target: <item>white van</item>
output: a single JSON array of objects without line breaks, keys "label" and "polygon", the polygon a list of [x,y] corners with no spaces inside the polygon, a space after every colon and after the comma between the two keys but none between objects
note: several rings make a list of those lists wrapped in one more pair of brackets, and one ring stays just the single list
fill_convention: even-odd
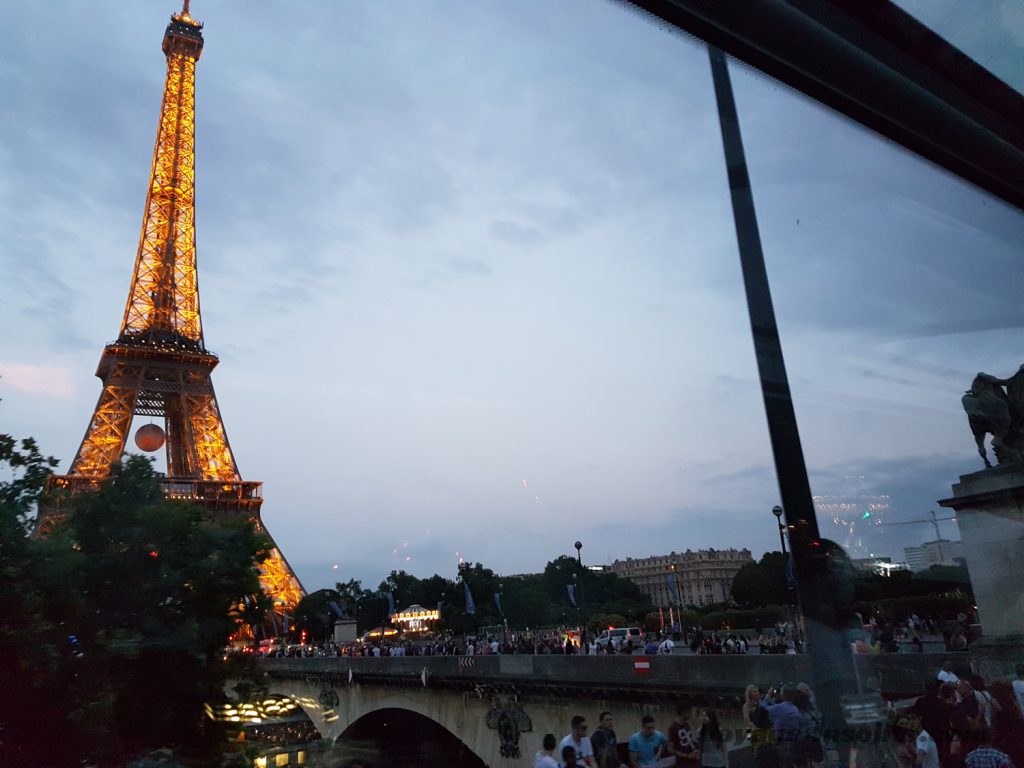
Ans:
[{"label": "white van", "polygon": [[613,649],[618,650],[627,638],[631,639],[633,648],[643,648],[643,637],[642,630],[638,627],[629,627],[627,628],[612,628],[602,631],[595,642],[598,648],[604,650],[610,643]]}]

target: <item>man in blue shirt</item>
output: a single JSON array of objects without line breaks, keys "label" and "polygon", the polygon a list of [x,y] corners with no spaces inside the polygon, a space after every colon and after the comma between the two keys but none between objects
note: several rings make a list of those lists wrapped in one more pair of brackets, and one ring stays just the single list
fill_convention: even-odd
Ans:
[{"label": "man in blue shirt", "polygon": [[631,736],[629,742],[629,765],[633,768],[648,768],[656,765],[659,759],[665,755],[667,742],[665,735],[655,729],[654,718],[650,715],[645,715],[641,720],[642,729]]},{"label": "man in blue shirt", "polygon": [[782,764],[787,765],[793,760],[794,747],[801,734],[802,719],[800,711],[793,701],[795,690],[792,685],[786,685],[782,688],[780,701],[765,708],[769,716]]}]

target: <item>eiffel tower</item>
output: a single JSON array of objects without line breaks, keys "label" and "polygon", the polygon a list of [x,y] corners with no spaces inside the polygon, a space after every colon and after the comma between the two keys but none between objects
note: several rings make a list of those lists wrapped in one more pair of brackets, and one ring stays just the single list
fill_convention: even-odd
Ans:
[{"label": "eiffel tower", "polygon": [[[66,475],[51,478],[55,505],[40,512],[38,530],[44,533],[61,514],[61,497],[97,489],[123,454],[134,415],[164,419],[165,431],[154,425],[142,426],[135,440],[143,450],[158,450],[166,440],[167,475],[161,480],[165,497],[199,503],[210,516],[246,515],[269,538],[260,518],[262,483],[242,480],[228,441],[210,376],[219,359],[205,348],[199,302],[196,255],[194,192],[195,168],[195,67],[203,49],[202,24],[189,15],[189,0],[184,0],[183,12],[172,16],[161,43],[168,65],[142,228],[129,295],[118,339],[104,348],[96,374],[104,385],[81,445]],[[289,613],[306,592],[275,544],[261,568],[261,585],[279,613]]]}]

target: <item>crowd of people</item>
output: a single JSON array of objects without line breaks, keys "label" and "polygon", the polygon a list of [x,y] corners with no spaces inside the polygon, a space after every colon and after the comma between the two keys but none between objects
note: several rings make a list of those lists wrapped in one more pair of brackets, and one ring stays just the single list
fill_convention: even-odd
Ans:
[{"label": "crowd of people", "polygon": [[[893,737],[898,751],[908,765],[918,765],[925,768],[1024,768],[1024,664],[1016,667],[1016,679],[1010,682],[1001,680],[989,681],[975,674],[960,677],[953,669],[952,661],[946,660],[936,677],[926,682],[924,692],[914,703],[897,717],[893,729]],[[912,756],[917,762],[909,763]]]},{"label": "crowd of people", "polygon": [[794,628],[786,623],[763,631],[755,630],[753,634],[721,631],[706,631],[699,627],[692,627],[675,633],[663,632],[649,632],[638,638],[627,637],[620,642],[599,643],[593,634],[585,640],[577,631],[554,631],[531,635],[515,634],[503,639],[492,637],[473,637],[411,640],[405,637],[366,638],[350,643],[333,643],[278,645],[263,646],[256,652],[263,657],[312,657],[335,656],[365,657],[425,656],[518,654],[537,655],[597,655],[670,654],[686,649],[695,654],[722,655],[756,653],[797,653],[802,650]]},{"label": "crowd of people", "polygon": [[913,614],[898,622],[884,621],[875,621],[865,624],[858,619],[859,629],[853,631],[850,639],[858,653],[877,654],[908,652],[924,652],[924,638],[932,642],[941,637],[946,652],[966,652],[972,639],[978,637],[976,615],[960,612],[955,618],[942,621],[929,617],[923,619]]},{"label": "crowd of people", "polygon": [[586,716],[580,715],[572,716],[569,732],[559,741],[555,734],[546,734],[542,741],[542,749],[535,754],[534,768],[620,768],[627,765],[631,768],[649,768],[671,764],[696,768],[726,768],[728,764],[728,734],[720,727],[716,710],[708,708],[700,710],[698,722],[691,725],[689,707],[679,707],[664,732],[657,730],[654,716],[644,714],[637,730],[623,742],[619,740],[615,730],[613,713],[605,710],[598,715],[598,727],[590,732]]},{"label": "crowd of people", "polygon": [[[978,675],[959,677],[953,670],[952,661],[946,659],[936,677],[925,682],[925,693],[903,708],[891,706],[887,722],[868,743],[852,743],[845,746],[872,756],[881,765],[897,768],[1024,768],[1024,664],[1016,668],[1017,680],[988,682]],[[749,685],[742,711],[757,768],[812,768],[823,764],[827,750],[835,749],[838,736],[822,728],[822,719],[811,689],[804,684],[764,690]]]},{"label": "crowd of people", "polygon": [[681,705],[663,732],[652,715],[644,715],[637,730],[624,741],[617,738],[612,712],[600,712],[597,728],[590,732],[586,716],[576,715],[571,719],[569,732],[560,740],[548,733],[535,757],[535,768],[664,768],[727,768],[731,749],[750,750],[756,768],[821,768],[842,751],[861,755],[857,764],[887,768],[1024,768],[1024,665],[1017,667],[1015,681],[986,681],[978,675],[959,677],[947,660],[934,679],[927,681],[923,695],[899,708],[892,706],[885,726],[856,734],[857,740],[841,745],[838,740],[851,737],[849,729],[830,733],[826,728],[812,688],[805,683],[762,688],[752,684],[745,690],[741,729],[722,728],[715,709],[692,710]]}]

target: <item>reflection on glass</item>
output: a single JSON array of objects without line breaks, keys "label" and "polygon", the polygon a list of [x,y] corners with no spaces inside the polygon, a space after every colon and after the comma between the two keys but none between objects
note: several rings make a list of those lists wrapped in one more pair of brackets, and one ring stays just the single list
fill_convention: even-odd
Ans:
[{"label": "reflection on glass", "polygon": [[1024,50],[1024,4],[1011,0],[974,0],[968,3],[951,0],[892,0],[898,5],[1016,90],[1024,92],[1024,69],[1021,65],[1021,57]]}]

